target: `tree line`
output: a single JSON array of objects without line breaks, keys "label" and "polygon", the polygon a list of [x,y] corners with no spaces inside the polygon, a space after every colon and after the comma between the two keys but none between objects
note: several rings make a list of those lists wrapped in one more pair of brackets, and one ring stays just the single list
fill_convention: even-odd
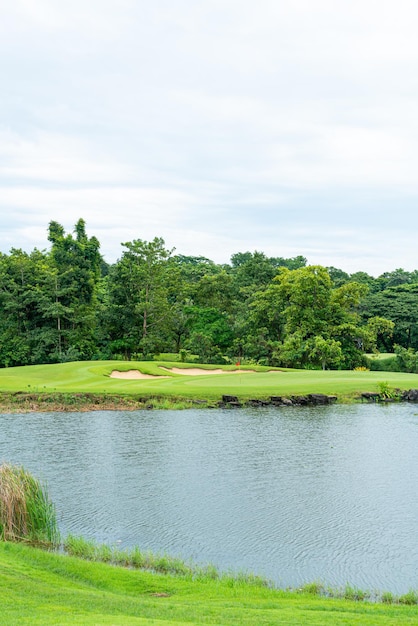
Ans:
[{"label": "tree line", "polygon": [[262,251],[233,253],[229,264],[217,264],[204,256],[185,256],[167,248],[163,239],[157,237],[151,241],[137,239],[122,244],[121,258],[108,265],[101,256],[99,239],[87,235],[85,221],[79,219],[72,233],[66,233],[62,225],[55,221],[50,222],[48,230],[49,250],[26,252],[13,247],[8,254],[0,253],[0,363],[2,367],[78,360],[150,358],[158,353],[175,352],[184,360],[195,357],[204,362],[221,363],[243,361],[275,366],[325,368],[352,368],[364,365],[364,354],[373,351],[396,352],[410,363],[418,349],[418,271],[408,272],[400,268],[375,278],[364,272],[349,274],[338,268],[308,265],[305,257],[268,257]]}]

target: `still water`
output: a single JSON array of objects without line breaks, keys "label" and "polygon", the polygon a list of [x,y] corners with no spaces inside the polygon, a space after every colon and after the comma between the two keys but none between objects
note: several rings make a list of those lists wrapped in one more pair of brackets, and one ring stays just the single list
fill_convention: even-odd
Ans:
[{"label": "still water", "polygon": [[233,570],[244,569],[266,576],[283,587],[319,580],[334,587],[348,583],[366,589],[403,593],[418,586],[418,406],[402,404],[258,409],[66,413],[0,415],[0,460],[23,465],[46,482],[56,506],[63,534],[72,533],[123,546],[134,545]]}]

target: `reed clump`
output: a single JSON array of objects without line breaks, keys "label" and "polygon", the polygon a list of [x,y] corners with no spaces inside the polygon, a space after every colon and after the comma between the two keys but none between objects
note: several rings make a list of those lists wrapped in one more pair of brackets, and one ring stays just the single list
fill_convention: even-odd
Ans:
[{"label": "reed clump", "polygon": [[16,542],[21,541],[38,545],[53,546],[59,544],[59,534],[55,507],[50,500],[45,486],[22,467],[15,466],[3,463],[0,467],[0,540]]}]

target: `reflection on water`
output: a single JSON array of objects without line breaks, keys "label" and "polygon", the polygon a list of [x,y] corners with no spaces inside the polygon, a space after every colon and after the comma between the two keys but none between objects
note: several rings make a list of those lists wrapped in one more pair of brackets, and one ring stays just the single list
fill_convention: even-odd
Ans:
[{"label": "reflection on water", "polygon": [[376,405],[230,410],[107,412],[0,415],[0,460],[21,464],[48,482],[49,490],[57,506],[62,531],[96,538],[100,541],[131,545],[190,558],[203,563],[212,562],[223,568],[246,569],[264,575],[287,587],[316,579],[337,587],[347,582],[365,588],[402,592],[418,587],[418,499],[418,409],[410,404],[384,406]]}]

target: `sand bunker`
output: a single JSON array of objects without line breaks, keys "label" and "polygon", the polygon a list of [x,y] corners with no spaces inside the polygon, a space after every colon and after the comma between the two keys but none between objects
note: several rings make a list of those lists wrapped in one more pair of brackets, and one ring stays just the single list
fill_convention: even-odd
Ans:
[{"label": "sand bunker", "polygon": [[135,379],[157,379],[170,378],[167,376],[157,376],[153,375],[145,374],[137,370],[121,371],[113,370],[110,375],[111,378],[124,379],[134,380]]},{"label": "sand bunker", "polygon": [[226,371],[222,369],[212,369],[190,368],[169,368],[161,367],[161,369],[177,374],[183,375],[196,376],[200,375],[221,374],[255,373],[255,370],[230,370]]},{"label": "sand bunker", "polygon": [[[160,369],[176,374],[188,376],[231,374],[245,374],[258,373],[253,370],[242,370],[238,369],[234,370],[212,369],[192,368],[166,368],[160,366]],[[113,370],[110,375],[111,378],[131,380],[152,379],[165,379],[170,378],[169,376],[159,375],[153,375],[145,374],[137,370],[121,371]],[[279,373],[279,370],[272,370],[267,373]]]}]

